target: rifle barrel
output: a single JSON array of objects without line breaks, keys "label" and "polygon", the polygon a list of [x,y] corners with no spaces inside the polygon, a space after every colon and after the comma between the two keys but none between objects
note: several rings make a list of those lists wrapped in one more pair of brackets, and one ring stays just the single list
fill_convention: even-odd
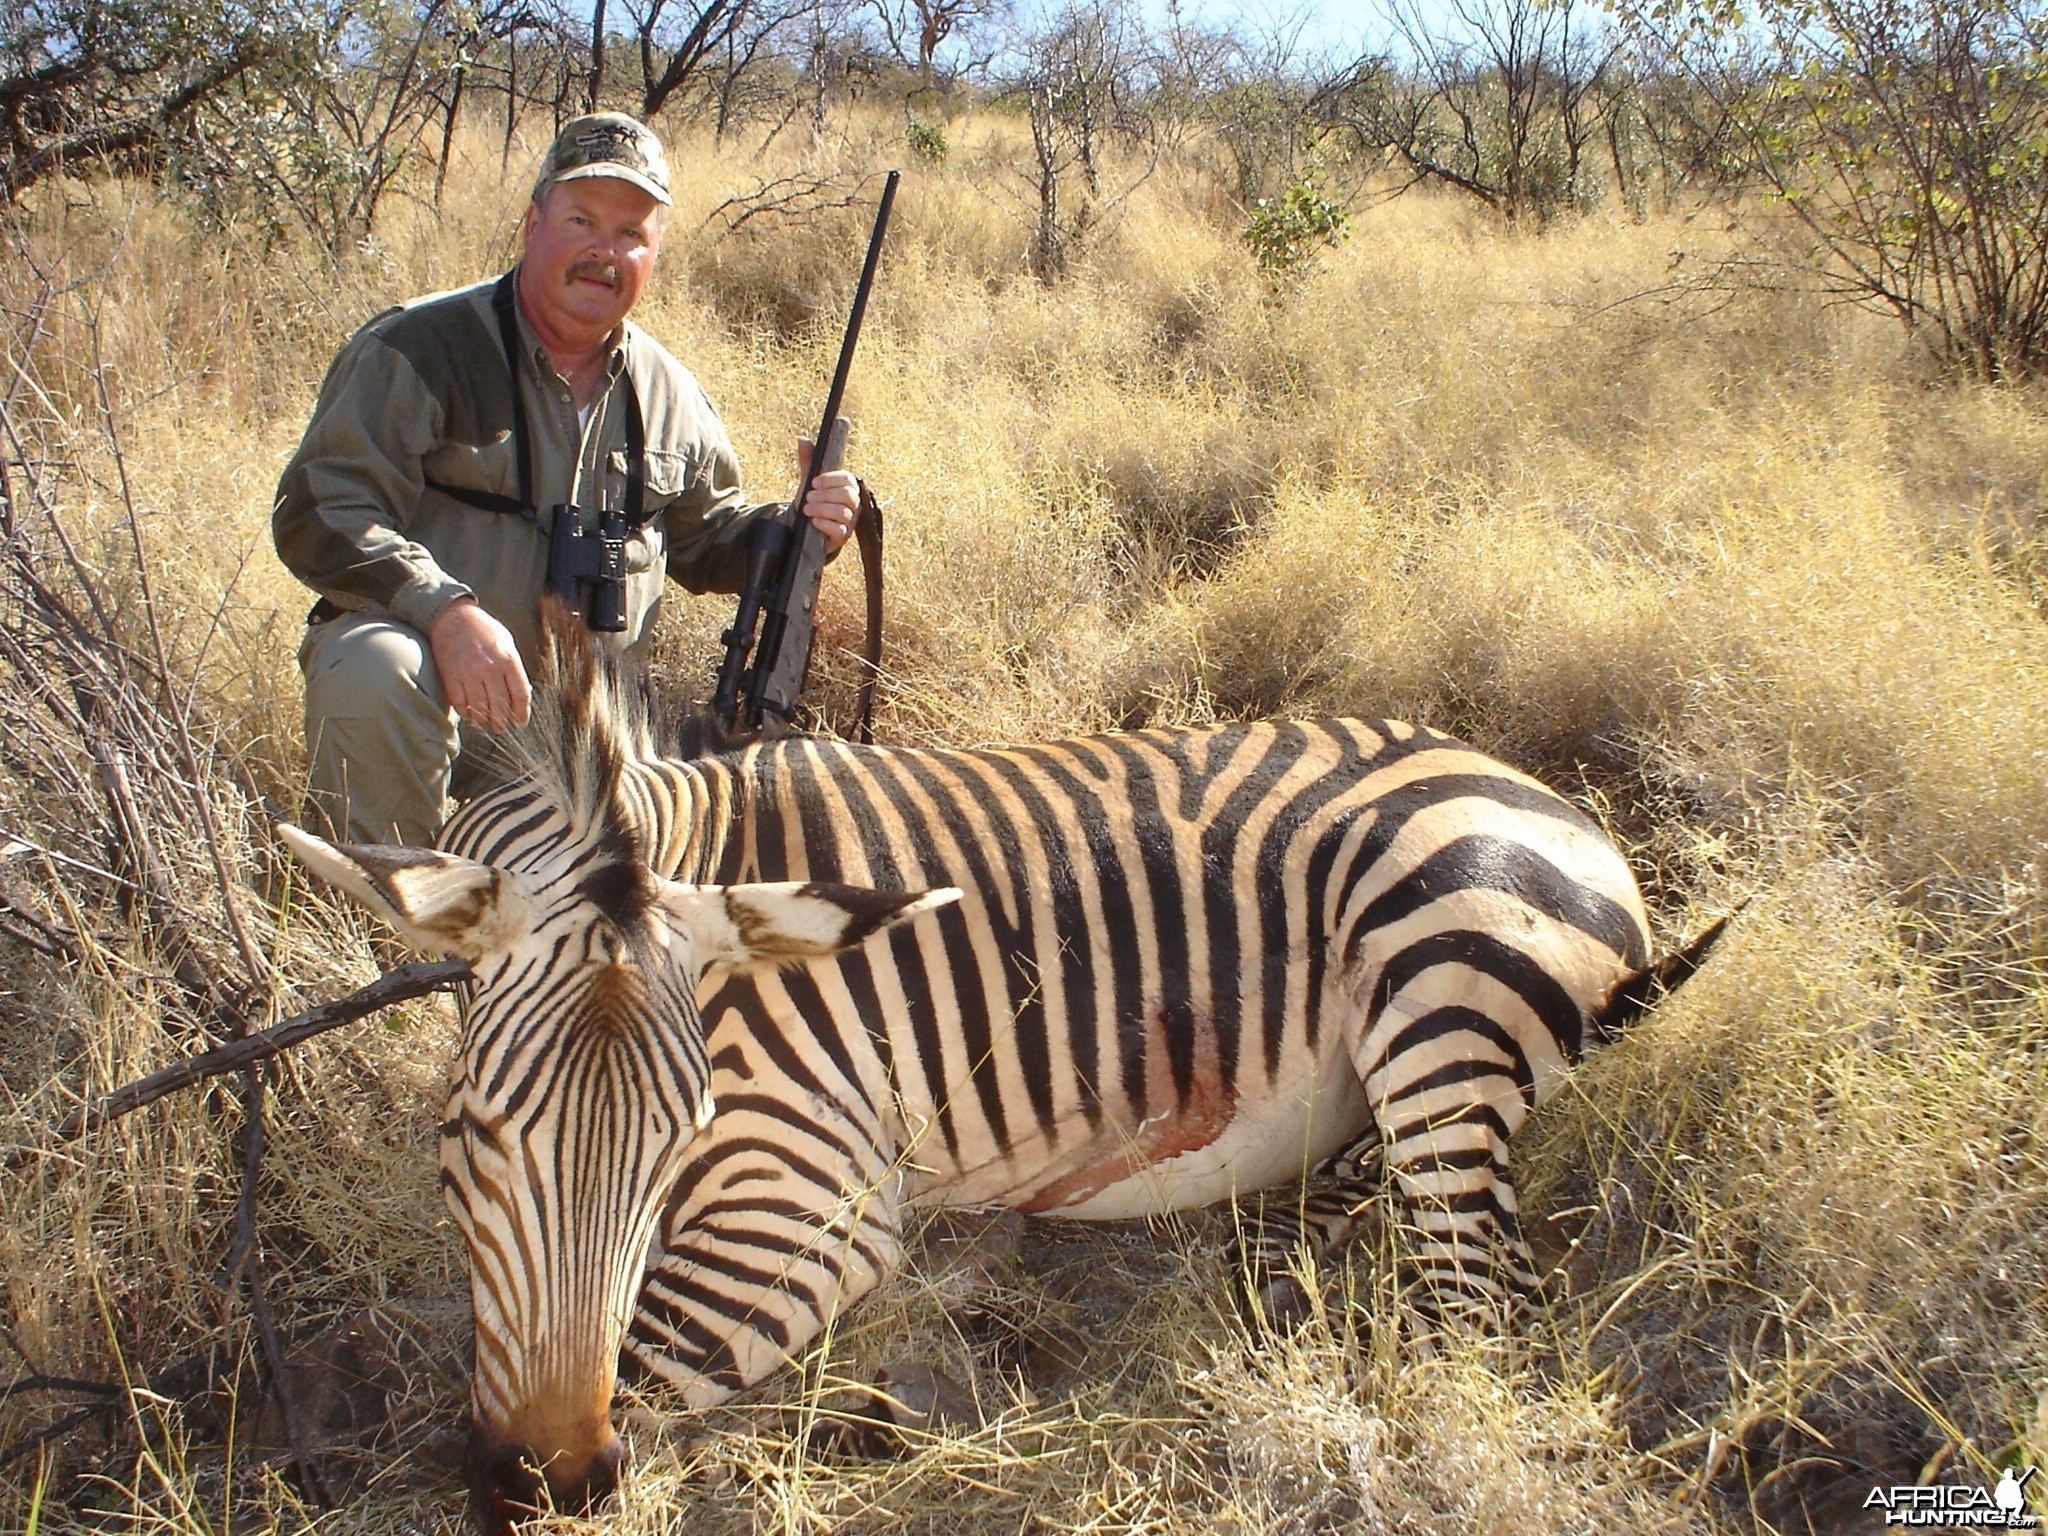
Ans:
[{"label": "rifle barrel", "polygon": [[805,543],[820,536],[807,524],[803,510],[816,475],[822,471],[826,448],[839,412],[879,261],[901,172],[892,169],[887,173],[869,243],[845,329],[819,430],[813,438],[813,452],[792,505],[794,538],[784,558],[773,593],[764,606],[762,636],[745,683],[747,724],[761,724],[762,706],[786,635],[795,584]]},{"label": "rifle barrel", "polygon": [[875,276],[901,172],[892,169],[887,174],[863,267],[856,289],[818,432],[812,442],[823,447],[839,413],[853,358]]}]

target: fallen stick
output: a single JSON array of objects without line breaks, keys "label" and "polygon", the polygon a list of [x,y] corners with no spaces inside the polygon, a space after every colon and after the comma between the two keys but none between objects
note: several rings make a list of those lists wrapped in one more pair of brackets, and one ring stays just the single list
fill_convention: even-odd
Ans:
[{"label": "fallen stick", "polygon": [[31,1434],[0,1453],[0,1468],[4,1468],[40,1446],[58,1438],[97,1415],[111,1412],[117,1405],[111,1401],[87,1406],[72,1412],[40,1431]]},{"label": "fallen stick", "polygon": [[[447,987],[470,977],[470,966],[462,960],[409,961],[345,997],[315,1006],[272,1028],[246,1035],[115,1089],[93,1103],[80,1106],[53,1130],[50,1141],[72,1141],[89,1131],[194,1084],[269,1059],[310,1038],[388,1007]],[[17,1168],[39,1148],[19,1147],[7,1151],[4,1166]]]}]

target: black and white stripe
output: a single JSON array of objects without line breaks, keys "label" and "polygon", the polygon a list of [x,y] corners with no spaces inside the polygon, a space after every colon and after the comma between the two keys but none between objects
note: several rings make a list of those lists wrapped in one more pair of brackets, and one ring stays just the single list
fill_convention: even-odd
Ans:
[{"label": "black and white stripe", "polygon": [[[1644,915],[1628,869],[1599,829],[1560,797],[1453,740],[1402,724],[1331,721],[1142,732],[985,751],[907,751],[788,739],[708,762],[647,764],[630,775],[668,878],[718,885],[813,879],[881,889],[962,888],[960,903],[837,960],[777,973],[714,976],[702,992],[716,1113],[685,1159],[626,1347],[634,1364],[709,1402],[772,1371],[899,1260],[901,1213],[919,1203],[1000,1203],[1053,1214],[1116,1216],[1207,1202],[1301,1176],[1374,1131],[1411,1225],[1410,1272],[1436,1299],[1492,1298],[1529,1281],[1505,1150],[1510,1136],[1583,1043],[1587,1019],[1647,957]],[[461,840],[480,849],[533,813],[517,791],[464,817]]]},{"label": "black and white stripe", "polygon": [[1000,749],[918,752],[791,738],[696,762],[654,759],[607,667],[569,656],[525,783],[473,802],[443,835],[447,887],[510,892],[458,945],[412,913],[414,935],[475,957],[464,1047],[443,1141],[445,1185],[472,1252],[478,1335],[475,1404],[481,1444],[566,1468],[572,1493],[611,1432],[586,1421],[613,1381],[597,1347],[705,1405],[766,1376],[901,1261],[903,1215],[921,1204],[996,1204],[1056,1215],[1111,1218],[1207,1203],[1334,1171],[1339,1185],[1255,1233],[1247,1255],[1270,1278],[1295,1240],[1328,1241],[1385,1185],[1406,1228],[1406,1283],[1425,1307],[1491,1306],[1531,1280],[1506,1156],[1509,1140],[1611,1008],[1634,1007],[1649,934],[1632,875],[1600,829],[1558,795],[1451,738],[1400,723],[1340,720],[1143,731]]}]

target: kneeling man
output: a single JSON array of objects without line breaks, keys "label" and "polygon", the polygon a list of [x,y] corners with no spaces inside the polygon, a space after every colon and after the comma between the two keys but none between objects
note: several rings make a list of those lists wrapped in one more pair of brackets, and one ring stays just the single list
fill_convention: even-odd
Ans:
[{"label": "kneeling man", "polygon": [[[739,589],[748,523],[780,509],[746,502],[730,439],[695,378],[627,317],[653,272],[671,199],[666,157],[653,132],[629,117],[608,112],[571,120],[551,146],[522,219],[522,258],[510,273],[475,287],[417,300],[376,316],[347,343],[330,367],[304,439],[282,476],[273,518],[274,543],[286,565],[319,595],[300,651],[313,791],[339,837],[351,842],[430,844],[448,802],[488,787],[502,770],[487,737],[525,722],[552,536],[559,518],[594,538],[602,513],[625,540],[613,642],[632,652],[646,646],[668,577],[696,593]],[[819,474],[803,509],[836,552],[858,515],[859,483],[844,470]]]}]

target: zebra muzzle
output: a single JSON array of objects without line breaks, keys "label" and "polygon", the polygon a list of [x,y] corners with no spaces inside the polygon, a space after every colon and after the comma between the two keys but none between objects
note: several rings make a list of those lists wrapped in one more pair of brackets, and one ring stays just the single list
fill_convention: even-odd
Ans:
[{"label": "zebra muzzle", "polygon": [[613,1493],[629,1458],[625,1443],[609,1430],[604,1441],[582,1469],[563,1468],[559,1455],[543,1467],[535,1451],[525,1446],[492,1444],[473,1431],[469,1455],[470,1510],[473,1524],[481,1536],[510,1536],[516,1526],[550,1511],[574,1514],[593,1513]]}]

